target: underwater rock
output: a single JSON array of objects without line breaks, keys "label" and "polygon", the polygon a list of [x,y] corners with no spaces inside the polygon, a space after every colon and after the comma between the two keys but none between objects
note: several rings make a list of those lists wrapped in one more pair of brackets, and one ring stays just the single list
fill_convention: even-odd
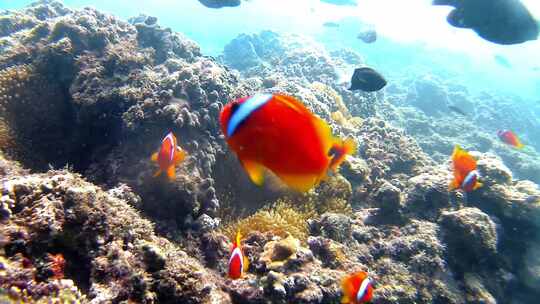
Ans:
[{"label": "underwater rock", "polygon": [[477,208],[464,208],[456,211],[443,212],[441,216],[440,222],[443,229],[445,242],[448,244],[448,248],[451,252],[452,262],[457,264],[465,270],[469,267],[485,263],[494,257],[497,252],[497,246],[498,238],[496,226],[489,216]]},{"label": "underwater rock", "polygon": [[341,166],[340,172],[349,180],[355,185],[357,185],[365,181],[369,177],[370,173],[370,169],[366,161],[360,158],[352,156],[347,156]]},{"label": "underwater rock", "polygon": [[312,234],[322,235],[323,237],[327,238],[343,243],[351,238],[352,228],[352,222],[351,218],[346,215],[342,214],[330,213],[325,213],[321,215],[320,220],[313,220],[309,222],[310,228]]},{"label": "underwater rock", "polygon": [[305,248],[301,248],[299,240],[291,236],[290,236],[285,239],[267,242],[264,246],[263,252],[258,260],[265,264],[267,270],[277,270],[280,272],[286,272],[289,267],[298,267],[310,260],[308,254],[308,260],[301,260],[304,255],[299,252],[307,250]]},{"label": "underwater rock", "polygon": [[426,77],[415,80],[413,88],[410,88],[409,95],[407,98],[411,104],[420,109],[428,116],[440,116],[441,112],[447,109],[448,99],[447,93],[445,89],[438,80],[430,77]]},{"label": "underwater rock", "polygon": [[[486,153],[479,157],[477,163],[478,169],[482,178],[482,181],[486,183],[486,185],[494,185],[496,184],[501,185],[510,184],[512,180],[512,174],[510,170],[506,167],[499,157],[492,154]],[[473,153],[472,156],[479,156]]]},{"label": "underwater rock", "polygon": [[540,245],[536,244],[532,244],[528,249],[524,260],[523,267],[521,271],[522,278],[524,283],[530,288],[536,288],[540,282]]},{"label": "underwater rock", "polygon": [[405,192],[405,202],[406,210],[413,213],[420,218],[423,218],[435,221],[439,216],[442,209],[450,207],[450,197],[448,189],[449,180],[447,172],[435,167],[428,173],[423,173],[417,176],[411,178],[408,182],[408,186]]},{"label": "underwater rock", "polygon": [[384,182],[378,189],[375,195],[375,200],[380,203],[379,207],[383,213],[388,214],[394,214],[399,213],[402,206],[401,201],[401,192],[398,188],[387,182]]},{"label": "underwater rock", "polygon": [[324,267],[335,268],[342,266],[345,262],[345,255],[343,247],[344,246],[330,239],[323,237],[319,236],[315,237],[314,236],[310,236],[307,241],[307,242],[312,253],[319,259],[320,259]]},{"label": "underwater rock", "polygon": [[467,272],[464,276],[464,280],[467,291],[466,300],[467,298],[467,303],[474,303],[481,304],[479,303],[490,304],[496,304],[497,302],[493,296],[487,289],[482,282],[480,278],[476,275]]},{"label": "underwater rock", "polygon": [[[88,297],[99,302],[130,298],[143,302],[155,297],[159,299],[175,299],[179,301],[192,301],[196,303],[219,292],[216,287],[219,281],[210,274],[205,272],[197,260],[192,258],[165,239],[155,236],[152,224],[146,220],[126,202],[107,193],[83,180],[75,174],[64,171],[52,171],[46,174],[12,177],[2,180],[3,192],[15,201],[13,215],[1,229],[9,236],[5,246],[11,250],[5,251],[10,259],[18,252],[24,254],[34,265],[45,252],[63,253],[66,261],[66,278],[74,280],[77,285],[88,282]],[[12,279],[5,284],[15,284]],[[152,282],[147,280],[152,275]],[[25,285],[32,280],[27,279]]]}]

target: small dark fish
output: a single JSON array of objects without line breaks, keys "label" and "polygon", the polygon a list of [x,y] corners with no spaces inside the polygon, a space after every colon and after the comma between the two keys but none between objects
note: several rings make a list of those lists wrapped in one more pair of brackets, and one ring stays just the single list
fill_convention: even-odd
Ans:
[{"label": "small dark fish", "polygon": [[494,58],[495,62],[501,66],[507,68],[512,68],[512,66],[510,62],[509,62],[507,58],[501,55],[498,54],[494,56]]},{"label": "small dark fish", "polygon": [[355,90],[360,90],[368,92],[372,92],[381,90],[387,83],[383,76],[373,69],[368,67],[363,67],[355,69],[355,70],[351,79],[351,87],[348,89],[352,91]]},{"label": "small dark fish", "polygon": [[334,22],[327,22],[323,23],[324,28],[325,27],[334,28],[338,28],[340,25],[338,23]]},{"label": "small dark fish", "polygon": [[346,6],[357,6],[358,4],[357,0],[320,0],[321,2],[335,5]]},{"label": "small dark fish", "polygon": [[446,5],[454,7],[447,17],[448,23],[455,27],[472,29],[482,38],[491,42],[504,45],[517,44],[532,40],[536,40],[539,35],[539,25],[532,15],[520,0],[477,0],[473,1],[441,0],[433,0],[433,5]]},{"label": "small dark fish", "polygon": [[374,29],[371,29],[360,32],[357,37],[357,38],[368,44],[375,42],[377,39],[377,33]]},{"label": "small dark fish", "polygon": [[469,116],[466,113],[459,108],[453,105],[448,105],[448,108],[452,111],[459,114],[465,116]]},{"label": "small dark fish", "polygon": [[217,9],[225,7],[235,7],[240,6],[241,2],[241,0],[199,0],[200,3],[209,8]]}]

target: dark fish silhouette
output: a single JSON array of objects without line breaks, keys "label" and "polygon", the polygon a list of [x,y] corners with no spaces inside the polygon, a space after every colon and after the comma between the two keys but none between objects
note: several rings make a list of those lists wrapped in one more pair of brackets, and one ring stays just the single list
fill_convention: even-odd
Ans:
[{"label": "dark fish silhouette", "polygon": [[323,23],[323,25],[324,27],[337,28],[340,26],[339,23],[333,22],[327,22]]},{"label": "dark fish silhouette", "polygon": [[331,4],[335,5],[348,6],[357,6],[358,4],[357,0],[319,0],[322,2]]},{"label": "dark fish silhouette", "polygon": [[348,89],[352,91],[356,90],[360,90],[370,92],[378,91],[384,87],[387,83],[383,76],[373,69],[368,67],[356,68],[351,79],[351,87]]},{"label": "dark fish silhouette", "polygon": [[501,55],[498,54],[494,56],[494,58],[495,62],[501,66],[507,68],[512,68],[512,66],[510,62],[509,62],[507,58]]},{"label": "dark fish silhouette", "polygon": [[359,39],[366,43],[372,43],[376,41],[377,39],[377,32],[373,29],[368,29],[370,30],[365,30],[359,33],[357,37]]},{"label": "dark fish silhouette", "polygon": [[220,9],[218,8],[229,7],[235,7],[240,6],[241,2],[241,0],[199,0],[200,3],[209,8]]},{"label": "dark fish silhouette", "polygon": [[455,9],[451,11],[447,18],[448,23],[455,27],[472,29],[481,37],[494,43],[506,45],[522,43],[531,40],[537,40],[539,33],[539,25],[524,5],[518,0],[433,0],[433,5],[444,5],[453,6]]},{"label": "dark fish silhouette", "polygon": [[459,108],[453,105],[448,105],[448,107],[450,110],[463,116],[469,116],[466,113]]}]

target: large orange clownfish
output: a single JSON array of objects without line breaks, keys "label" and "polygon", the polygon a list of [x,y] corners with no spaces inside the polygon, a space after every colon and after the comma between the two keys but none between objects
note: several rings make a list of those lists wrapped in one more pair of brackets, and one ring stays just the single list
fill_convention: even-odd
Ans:
[{"label": "large orange clownfish", "polygon": [[366,272],[362,271],[350,275],[346,277],[342,280],[342,287],[343,295],[341,303],[344,304],[357,304],[366,303],[372,300],[373,294],[373,283],[371,279]]},{"label": "large orange clownfish", "polygon": [[346,155],[355,153],[356,145],[352,139],[343,140],[333,136],[330,127],[320,118],[316,116],[300,102],[292,97],[279,94],[258,94],[251,97],[242,98],[227,104],[221,112],[220,117],[221,128],[230,147],[237,155],[250,178],[256,185],[263,185],[265,169],[269,169],[290,187],[302,192],[307,191],[315,186],[321,180],[327,176],[329,170],[335,171],[344,159]]},{"label": "large orange clownfish", "polygon": [[453,173],[454,177],[449,186],[450,191],[457,189],[461,189],[466,192],[470,192],[477,189],[481,187],[482,185],[479,180],[479,174],[477,170],[477,164],[476,159],[472,156],[465,150],[460,147],[461,146],[456,145],[453,152],[452,156],[453,168]]},{"label": "large orange clownfish", "polygon": [[229,259],[228,266],[228,274],[229,278],[233,279],[237,279],[242,277],[247,270],[249,266],[249,260],[244,256],[243,251],[241,247],[241,237],[240,232],[237,232],[236,238],[233,242],[233,245],[231,251],[231,255]]},{"label": "large orange clownfish", "polygon": [[162,172],[166,172],[167,176],[171,181],[175,179],[175,166],[182,162],[186,156],[186,152],[181,149],[177,144],[177,140],[173,133],[169,132],[163,139],[161,145],[160,150],[152,155],[151,160],[157,163],[159,167],[158,171],[154,174],[154,178],[155,177],[159,176]]}]

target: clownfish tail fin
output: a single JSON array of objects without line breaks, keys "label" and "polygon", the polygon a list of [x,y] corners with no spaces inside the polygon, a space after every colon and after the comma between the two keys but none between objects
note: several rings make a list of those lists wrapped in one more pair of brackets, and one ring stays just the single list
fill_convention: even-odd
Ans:
[{"label": "clownfish tail fin", "polygon": [[339,166],[344,160],[347,155],[351,155],[356,153],[356,142],[352,138],[348,138],[344,140],[336,140],[333,145],[332,145],[328,154],[331,158],[329,167],[332,171],[336,171]]}]

